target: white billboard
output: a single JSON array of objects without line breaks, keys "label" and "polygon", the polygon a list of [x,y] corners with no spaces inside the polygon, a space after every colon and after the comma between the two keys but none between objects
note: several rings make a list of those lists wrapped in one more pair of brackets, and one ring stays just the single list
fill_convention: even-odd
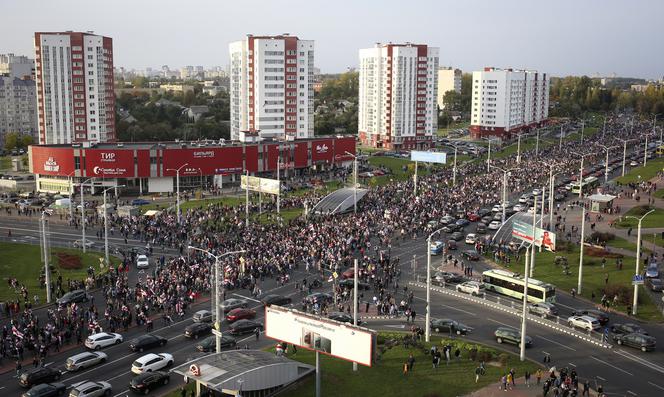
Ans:
[{"label": "white billboard", "polygon": [[252,191],[265,193],[278,195],[280,192],[280,181],[272,179],[255,177],[251,176],[241,175],[241,189],[248,189]]},{"label": "white billboard", "polygon": [[444,164],[446,163],[446,153],[442,152],[415,151],[411,151],[411,161],[426,162]]},{"label": "white billboard", "polygon": [[372,365],[375,340],[375,332],[371,330],[349,324],[321,318],[294,310],[276,306],[270,306],[266,308],[265,325],[265,335],[273,339],[285,342],[333,356],[368,366]]}]

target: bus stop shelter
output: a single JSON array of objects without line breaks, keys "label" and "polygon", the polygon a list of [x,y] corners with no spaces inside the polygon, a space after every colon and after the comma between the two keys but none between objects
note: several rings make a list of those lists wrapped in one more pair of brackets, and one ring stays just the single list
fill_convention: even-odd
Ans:
[{"label": "bus stop shelter", "polygon": [[613,207],[613,202],[616,197],[612,195],[606,194],[598,194],[600,193],[588,196],[588,200],[590,201],[590,211],[595,213],[600,212],[605,212]]}]

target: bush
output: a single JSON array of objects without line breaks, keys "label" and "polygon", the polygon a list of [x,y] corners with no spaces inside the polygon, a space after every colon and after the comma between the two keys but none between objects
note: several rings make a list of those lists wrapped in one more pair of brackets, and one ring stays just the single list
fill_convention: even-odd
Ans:
[{"label": "bush", "polygon": [[55,255],[58,261],[58,266],[63,269],[67,269],[71,270],[82,269],[82,262],[80,256],[74,255],[69,254],[61,252],[57,252]]},{"label": "bush", "polygon": [[613,305],[614,296],[618,295],[618,305],[627,305],[631,304],[633,295],[633,289],[625,285],[617,284],[608,284],[604,289],[604,293]]},{"label": "bush", "polygon": [[601,232],[595,231],[588,237],[588,241],[589,241],[596,244],[605,243],[606,243],[615,239],[615,235],[613,233],[605,232]]},{"label": "bush", "polygon": [[584,254],[591,257],[617,258],[621,258],[625,257],[622,254],[608,251],[606,249],[590,246],[591,247],[586,246],[584,249]]},{"label": "bush", "polygon": [[509,355],[506,353],[502,353],[498,355],[498,360],[501,366],[502,367],[506,367],[509,359]]}]

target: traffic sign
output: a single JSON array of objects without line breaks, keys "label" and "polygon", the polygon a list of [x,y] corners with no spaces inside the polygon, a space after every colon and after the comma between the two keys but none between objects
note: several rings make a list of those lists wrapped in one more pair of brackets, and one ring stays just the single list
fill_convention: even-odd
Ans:
[{"label": "traffic sign", "polygon": [[215,330],[217,329],[213,329],[211,330],[213,335],[221,337],[223,336],[221,331]]},{"label": "traffic sign", "polygon": [[640,275],[638,274],[633,276],[632,284],[635,285],[643,285],[644,283],[644,279],[643,275]]},{"label": "traffic sign", "polygon": [[338,274],[337,272],[333,272],[332,276],[333,276],[334,279],[338,278]]}]

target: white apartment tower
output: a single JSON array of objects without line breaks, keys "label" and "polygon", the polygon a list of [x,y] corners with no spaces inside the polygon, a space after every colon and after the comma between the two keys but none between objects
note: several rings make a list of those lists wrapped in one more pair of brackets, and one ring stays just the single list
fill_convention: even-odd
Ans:
[{"label": "white apartment tower", "polygon": [[472,107],[470,133],[475,139],[485,136],[496,136],[509,138],[514,133],[543,125],[546,121],[548,116],[549,95],[550,83],[548,75],[537,71],[502,69],[488,67],[481,71],[473,71]]},{"label": "white apartment tower", "polygon": [[314,40],[301,40],[297,37],[284,34],[277,36],[257,36],[249,35],[244,40],[231,43],[229,47],[230,55],[230,93],[231,139],[245,141],[257,138],[271,138],[289,140],[311,138],[314,134],[313,106]]},{"label": "white apartment tower", "polygon": [[433,136],[437,129],[437,77],[439,49],[420,44],[379,44],[372,48],[360,49],[359,100],[359,116],[358,127],[360,139],[364,145],[394,149],[407,149],[426,148],[431,146]]},{"label": "white apartment tower", "polygon": [[115,107],[112,38],[93,34],[67,31],[69,32],[35,32],[36,68],[36,79],[39,121],[39,144],[67,144],[77,142],[88,142],[95,143],[115,140]]},{"label": "white apartment tower", "polygon": [[439,109],[444,109],[444,104],[443,100],[446,93],[450,91],[454,91],[459,94],[461,93],[462,77],[462,72],[460,69],[456,69],[449,67],[441,67],[438,71],[438,86],[437,101]]}]

